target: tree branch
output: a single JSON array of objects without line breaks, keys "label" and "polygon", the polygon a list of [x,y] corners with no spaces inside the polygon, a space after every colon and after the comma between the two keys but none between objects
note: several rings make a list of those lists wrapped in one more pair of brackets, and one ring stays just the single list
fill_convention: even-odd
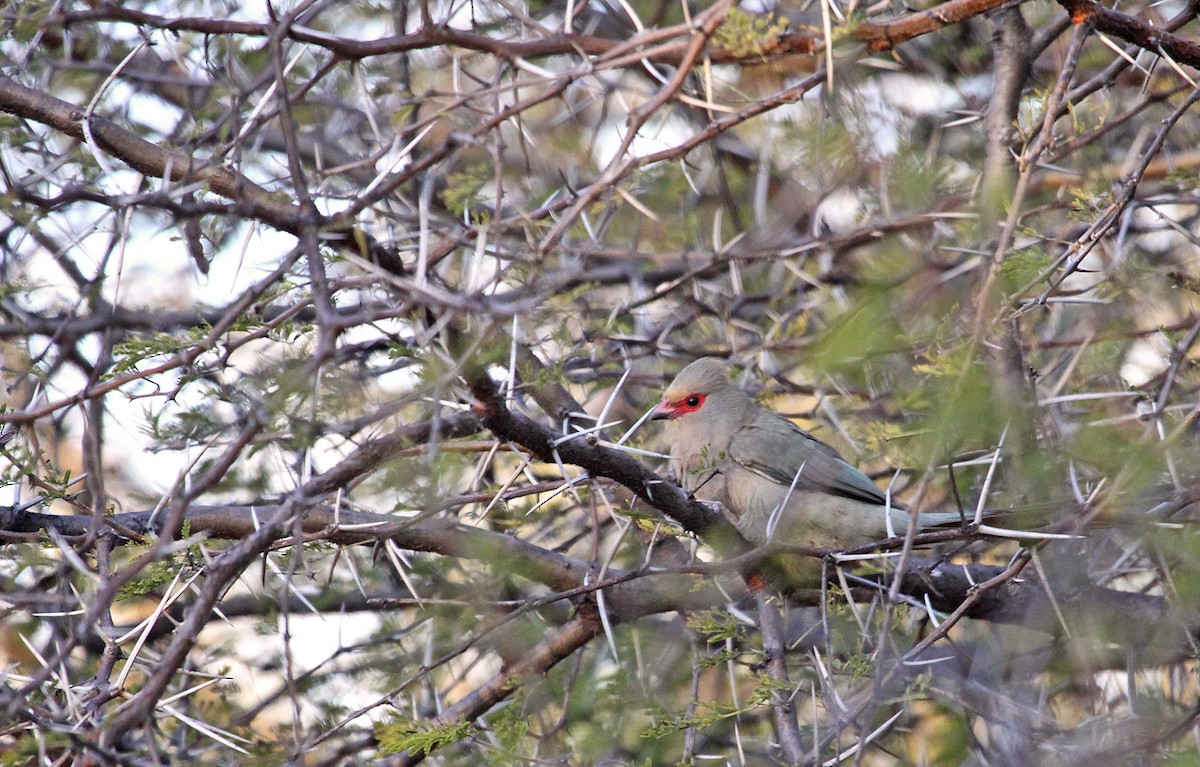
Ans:
[{"label": "tree branch", "polygon": [[[0,110],[43,124],[85,143],[96,142],[90,148],[108,153],[147,176],[183,183],[203,182],[212,191],[245,207],[244,215],[263,221],[279,230],[298,235],[304,231],[306,215],[300,206],[285,201],[236,171],[145,140],[105,118],[94,114],[89,115],[81,108],[43,92],[28,88],[9,77],[0,75]],[[379,245],[365,232],[347,229],[340,232],[323,230],[323,242],[339,244],[356,251],[361,250],[381,263],[396,262],[395,254]]]},{"label": "tree branch", "polygon": [[[430,720],[433,728],[475,720],[532,679],[543,675],[556,665],[592,640],[601,630],[600,616],[594,605],[585,602],[570,621],[552,632],[516,662],[504,668],[482,685]],[[406,767],[422,762],[425,753],[406,753],[381,763],[389,767]]]},{"label": "tree branch", "polygon": [[475,409],[481,423],[501,439],[516,442],[541,460],[552,462],[558,460],[582,467],[593,476],[607,477],[622,484],[649,505],[675,520],[691,533],[704,537],[726,553],[742,553],[750,549],[733,526],[709,507],[688,497],[677,485],[664,479],[624,452],[597,444],[590,444],[583,436],[561,440],[559,434],[523,415],[513,412],[500,400],[490,379],[481,373],[468,376],[468,383],[476,400]]},{"label": "tree branch", "polygon": [[1159,27],[1153,26],[1135,17],[1107,8],[1092,0],[1059,0],[1060,4],[1070,13],[1074,23],[1078,25],[1090,20],[1097,31],[1106,33],[1154,53],[1172,58],[1177,63],[1195,67],[1200,66],[1200,44],[1174,34]]}]

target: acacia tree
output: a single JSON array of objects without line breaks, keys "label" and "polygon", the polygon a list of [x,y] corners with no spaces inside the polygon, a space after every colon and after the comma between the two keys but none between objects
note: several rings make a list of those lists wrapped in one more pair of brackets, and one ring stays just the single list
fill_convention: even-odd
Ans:
[{"label": "acacia tree", "polygon": [[[9,498],[0,510],[0,755],[12,764],[301,763],[688,764],[706,762],[1017,764],[1095,761],[1195,763],[1196,500],[1197,163],[1195,4],[954,1],[916,11],[890,4],[527,3],[483,1],[409,4],[15,3],[2,10],[3,338],[5,398],[0,446]],[[668,477],[656,428],[632,428],[681,364],[704,353],[729,358],[746,388],[833,444],[917,509],[961,508],[963,525],[844,551],[799,551],[824,560],[823,584],[780,584],[768,550],[750,550],[718,510],[691,500]]]}]

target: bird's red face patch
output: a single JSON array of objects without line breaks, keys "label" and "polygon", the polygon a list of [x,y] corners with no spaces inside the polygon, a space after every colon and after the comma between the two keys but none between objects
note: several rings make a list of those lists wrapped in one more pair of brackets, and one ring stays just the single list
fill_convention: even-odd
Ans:
[{"label": "bird's red face patch", "polygon": [[685,414],[699,410],[703,405],[707,396],[703,394],[692,394],[677,401],[663,401],[658,407],[658,414],[662,417],[673,419]]}]

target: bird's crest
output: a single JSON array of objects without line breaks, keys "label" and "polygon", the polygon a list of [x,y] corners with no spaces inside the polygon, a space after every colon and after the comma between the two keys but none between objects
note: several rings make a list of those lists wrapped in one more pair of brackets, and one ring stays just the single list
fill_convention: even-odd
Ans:
[{"label": "bird's crest", "polygon": [[728,366],[723,362],[713,357],[703,357],[687,365],[676,377],[664,393],[664,400],[671,402],[680,401],[693,394],[705,395],[730,387]]}]

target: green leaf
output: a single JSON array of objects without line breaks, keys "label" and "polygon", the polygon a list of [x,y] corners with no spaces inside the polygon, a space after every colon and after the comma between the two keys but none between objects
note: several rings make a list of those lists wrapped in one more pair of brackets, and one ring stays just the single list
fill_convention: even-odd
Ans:
[{"label": "green leaf", "polygon": [[375,735],[379,743],[380,750],[386,753],[401,753],[406,751],[414,754],[419,751],[428,756],[433,750],[462,740],[474,734],[475,729],[470,722],[451,723],[432,728],[427,724],[406,719],[398,719],[391,722],[378,723],[375,728]]}]

